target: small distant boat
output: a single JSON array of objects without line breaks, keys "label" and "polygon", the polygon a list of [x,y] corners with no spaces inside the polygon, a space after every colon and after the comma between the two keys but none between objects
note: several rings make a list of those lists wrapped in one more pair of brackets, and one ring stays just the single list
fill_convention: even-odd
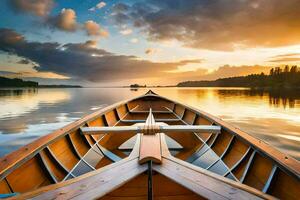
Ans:
[{"label": "small distant boat", "polygon": [[6,156],[0,160],[0,193],[2,198],[6,197],[14,199],[143,199],[270,199],[300,199],[300,162],[279,151],[262,141],[253,137],[221,120],[206,113],[158,95],[150,90],[146,94],[130,100],[120,102],[91,114],[33,142]]}]

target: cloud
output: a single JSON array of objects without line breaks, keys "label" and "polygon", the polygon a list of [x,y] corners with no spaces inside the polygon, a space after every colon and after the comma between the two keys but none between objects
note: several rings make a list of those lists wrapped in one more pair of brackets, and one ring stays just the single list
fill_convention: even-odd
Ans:
[{"label": "cloud", "polygon": [[282,54],[271,57],[274,58],[280,58],[285,57],[296,56],[300,56],[300,53],[289,53],[287,54]]},{"label": "cloud", "polygon": [[239,48],[266,47],[275,47],[298,44],[300,43],[300,11],[300,4],[299,0],[290,0],[286,1],[278,0],[266,0],[262,1],[256,0],[213,0],[205,0],[201,1],[197,0],[168,0],[164,1],[154,0],[148,0],[129,5],[122,3],[116,4],[112,9],[112,16],[117,24],[131,24],[147,34],[149,40],[158,41],[175,39],[183,43],[184,46],[195,48],[218,50],[233,50]]},{"label": "cloud", "polygon": [[140,41],[136,38],[133,38],[129,40],[131,41],[129,42],[134,43],[138,43]]},{"label": "cloud", "polygon": [[91,20],[85,22],[84,27],[86,31],[89,36],[94,36],[107,37],[109,34],[106,30],[102,29],[102,27],[98,24],[95,22]]},{"label": "cloud", "polygon": [[92,48],[96,48],[97,46],[98,41],[94,40],[89,40],[85,42],[85,45],[88,47]]},{"label": "cloud", "polygon": [[26,78],[24,79],[31,78],[35,78],[50,79],[54,79],[67,80],[70,78],[68,77],[51,72],[39,72],[35,71],[29,72],[23,71],[25,72],[16,72],[0,71],[0,76],[3,76],[9,78]]},{"label": "cloud", "polygon": [[161,49],[153,48],[148,48],[145,50],[145,54],[150,55],[158,53],[160,50]]},{"label": "cloud", "polygon": [[201,77],[203,79],[210,80],[214,80],[220,78],[224,78],[238,76],[245,76],[251,74],[258,74],[262,73],[269,74],[269,72],[272,67],[266,66],[256,65],[252,66],[246,65],[238,66],[224,65],[213,71],[208,73]]},{"label": "cloud", "polygon": [[32,63],[27,59],[22,59],[16,63],[21,64],[26,64],[24,65],[29,64]]},{"label": "cloud", "polygon": [[[163,63],[144,60],[134,56],[117,55],[102,49],[95,48],[95,41],[88,41],[85,43],[70,43],[62,45],[63,44],[52,42],[32,42],[28,41],[21,35],[10,29],[0,29],[0,50],[17,56],[23,59],[27,59],[39,65],[33,68],[39,73],[52,73],[70,78],[97,82],[107,82],[146,78],[168,76],[171,74],[167,72],[176,70],[179,66],[183,66],[190,63],[196,63],[200,60],[186,60],[175,62],[167,62]],[[179,75],[174,73],[174,76]]]},{"label": "cloud", "polygon": [[[255,73],[256,74],[263,72],[268,74],[271,67],[258,65],[252,66],[232,66],[228,65],[222,66],[215,70],[211,71],[200,67],[195,71],[179,71],[184,66],[192,63],[201,65],[205,64],[203,59],[182,60],[174,62],[153,62],[148,60],[144,60],[135,56],[117,55],[102,49],[97,48],[97,41],[93,40],[89,40],[84,43],[71,43],[63,44],[52,42],[32,42],[28,41],[21,35],[10,29],[0,29],[0,50],[37,64],[38,66],[34,67],[36,76],[41,76],[45,77],[51,73],[53,77],[67,77],[74,79],[96,82],[109,82],[131,80],[146,80],[155,78],[160,81],[167,82],[174,84],[179,81],[192,80],[214,80],[218,78],[237,76],[242,76]],[[167,75],[168,80],[161,79]],[[33,74],[23,74],[27,76],[33,76]]]},{"label": "cloud", "polygon": [[10,45],[14,45],[20,42],[22,42],[24,41],[24,37],[21,35],[10,29],[2,28],[0,32],[0,39],[1,43],[0,47],[4,49],[1,50],[8,51],[10,50],[5,48],[9,47]]},{"label": "cloud", "polygon": [[300,60],[300,53],[287,53],[289,54],[285,54],[277,55],[270,58],[272,59],[268,60],[268,62],[283,63],[292,62],[296,63],[294,62],[299,62]]},{"label": "cloud", "polygon": [[129,35],[133,32],[132,29],[126,28],[128,29],[124,29],[119,32],[123,35]]},{"label": "cloud", "polygon": [[54,5],[54,1],[52,0],[11,0],[9,1],[11,6],[15,11],[20,12],[28,13],[39,16],[47,16],[53,7]]},{"label": "cloud", "polygon": [[83,25],[77,22],[77,18],[76,13],[73,9],[65,9],[65,8],[61,10],[61,11],[57,16],[49,17],[45,22],[45,24],[52,28],[56,28],[60,30],[70,32],[74,32],[78,30],[79,29],[83,29],[86,33],[88,36],[105,37],[106,37],[110,34],[97,23],[91,20],[86,21]]},{"label": "cloud", "polygon": [[270,60],[268,62],[282,63],[293,62],[299,62],[300,61],[300,57],[285,57],[283,58],[282,58]]},{"label": "cloud", "polygon": [[100,9],[106,6],[106,3],[102,1],[100,2],[95,6],[89,9],[89,11],[95,11],[96,9]]},{"label": "cloud", "polygon": [[77,30],[78,26],[78,24],[76,20],[76,12],[72,9],[65,9],[65,8],[61,10],[61,11],[57,16],[51,17],[46,20],[46,24],[53,28],[56,28],[65,31],[69,32],[73,32]]}]

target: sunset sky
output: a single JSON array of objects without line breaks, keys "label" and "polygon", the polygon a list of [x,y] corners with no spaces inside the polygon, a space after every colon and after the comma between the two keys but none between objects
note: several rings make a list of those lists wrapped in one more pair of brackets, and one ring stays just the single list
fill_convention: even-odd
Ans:
[{"label": "sunset sky", "polygon": [[117,86],[135,83],[151,85],[173,85],[180,81],[189,80],[213,80],[218,78],[250,74],[263,72],[268,73],[270,67],[288,64],[300,64],[300,0],[144,0],[110,1],[86,0],[0,0],[0,76],[18,77],[50,84],[79,84],[87,86]]}]

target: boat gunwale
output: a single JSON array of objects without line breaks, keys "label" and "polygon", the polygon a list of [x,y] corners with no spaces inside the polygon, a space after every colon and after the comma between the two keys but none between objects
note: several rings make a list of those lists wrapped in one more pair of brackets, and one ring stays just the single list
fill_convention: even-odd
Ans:
[{"label": "boat gunwale", "polygon": [[203,111],[193,107],[167,98],[156,94],[147,93],[142,95],[129,99],[117,102],[113,104],[95,112],[89,114],[65,126],[39,138],[32,142],[8,154],[0,159],[0,181],[4,179],[8,174],[36,155],[44,148],[61,138],[85,125],[86,123],[91,121],[105,113],[111,111],[115,109],[121,105],[125,105],[130,102],[136,100],[149,97],[157,97],[173,103],[174,103],[173,110],[174,111],[175,105],[183,106],[185,110],[187,109],[194,112],[195,114],[205,118],[221,126],[225,130],[241,139],[256,150],[261,153],[262,156],[267,156],[273,160],[281,169],[287,173],[292,175],[299,179],[300,179],[300,164],[297,160],[290,156],[280,151],[268,144],[226,122],[221,119]]}]

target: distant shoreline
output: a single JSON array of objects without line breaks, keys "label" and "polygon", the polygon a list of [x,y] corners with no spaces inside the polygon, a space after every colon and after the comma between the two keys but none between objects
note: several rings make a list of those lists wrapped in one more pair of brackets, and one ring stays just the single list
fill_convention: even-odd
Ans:
[{"label": "distant shoreline", "polygon": [[66,85],[62,84],[52,85],[41,85],[37,82],[33,81],[25,81],[21,79],[17,78],[13,78],[0,77],[0,88],[82,88],[82,86],[78,85]]},{"label": "distant shoreline", "polygon": [[40,85],[36,88],[84,88],[82,86],[78,85]]}]

